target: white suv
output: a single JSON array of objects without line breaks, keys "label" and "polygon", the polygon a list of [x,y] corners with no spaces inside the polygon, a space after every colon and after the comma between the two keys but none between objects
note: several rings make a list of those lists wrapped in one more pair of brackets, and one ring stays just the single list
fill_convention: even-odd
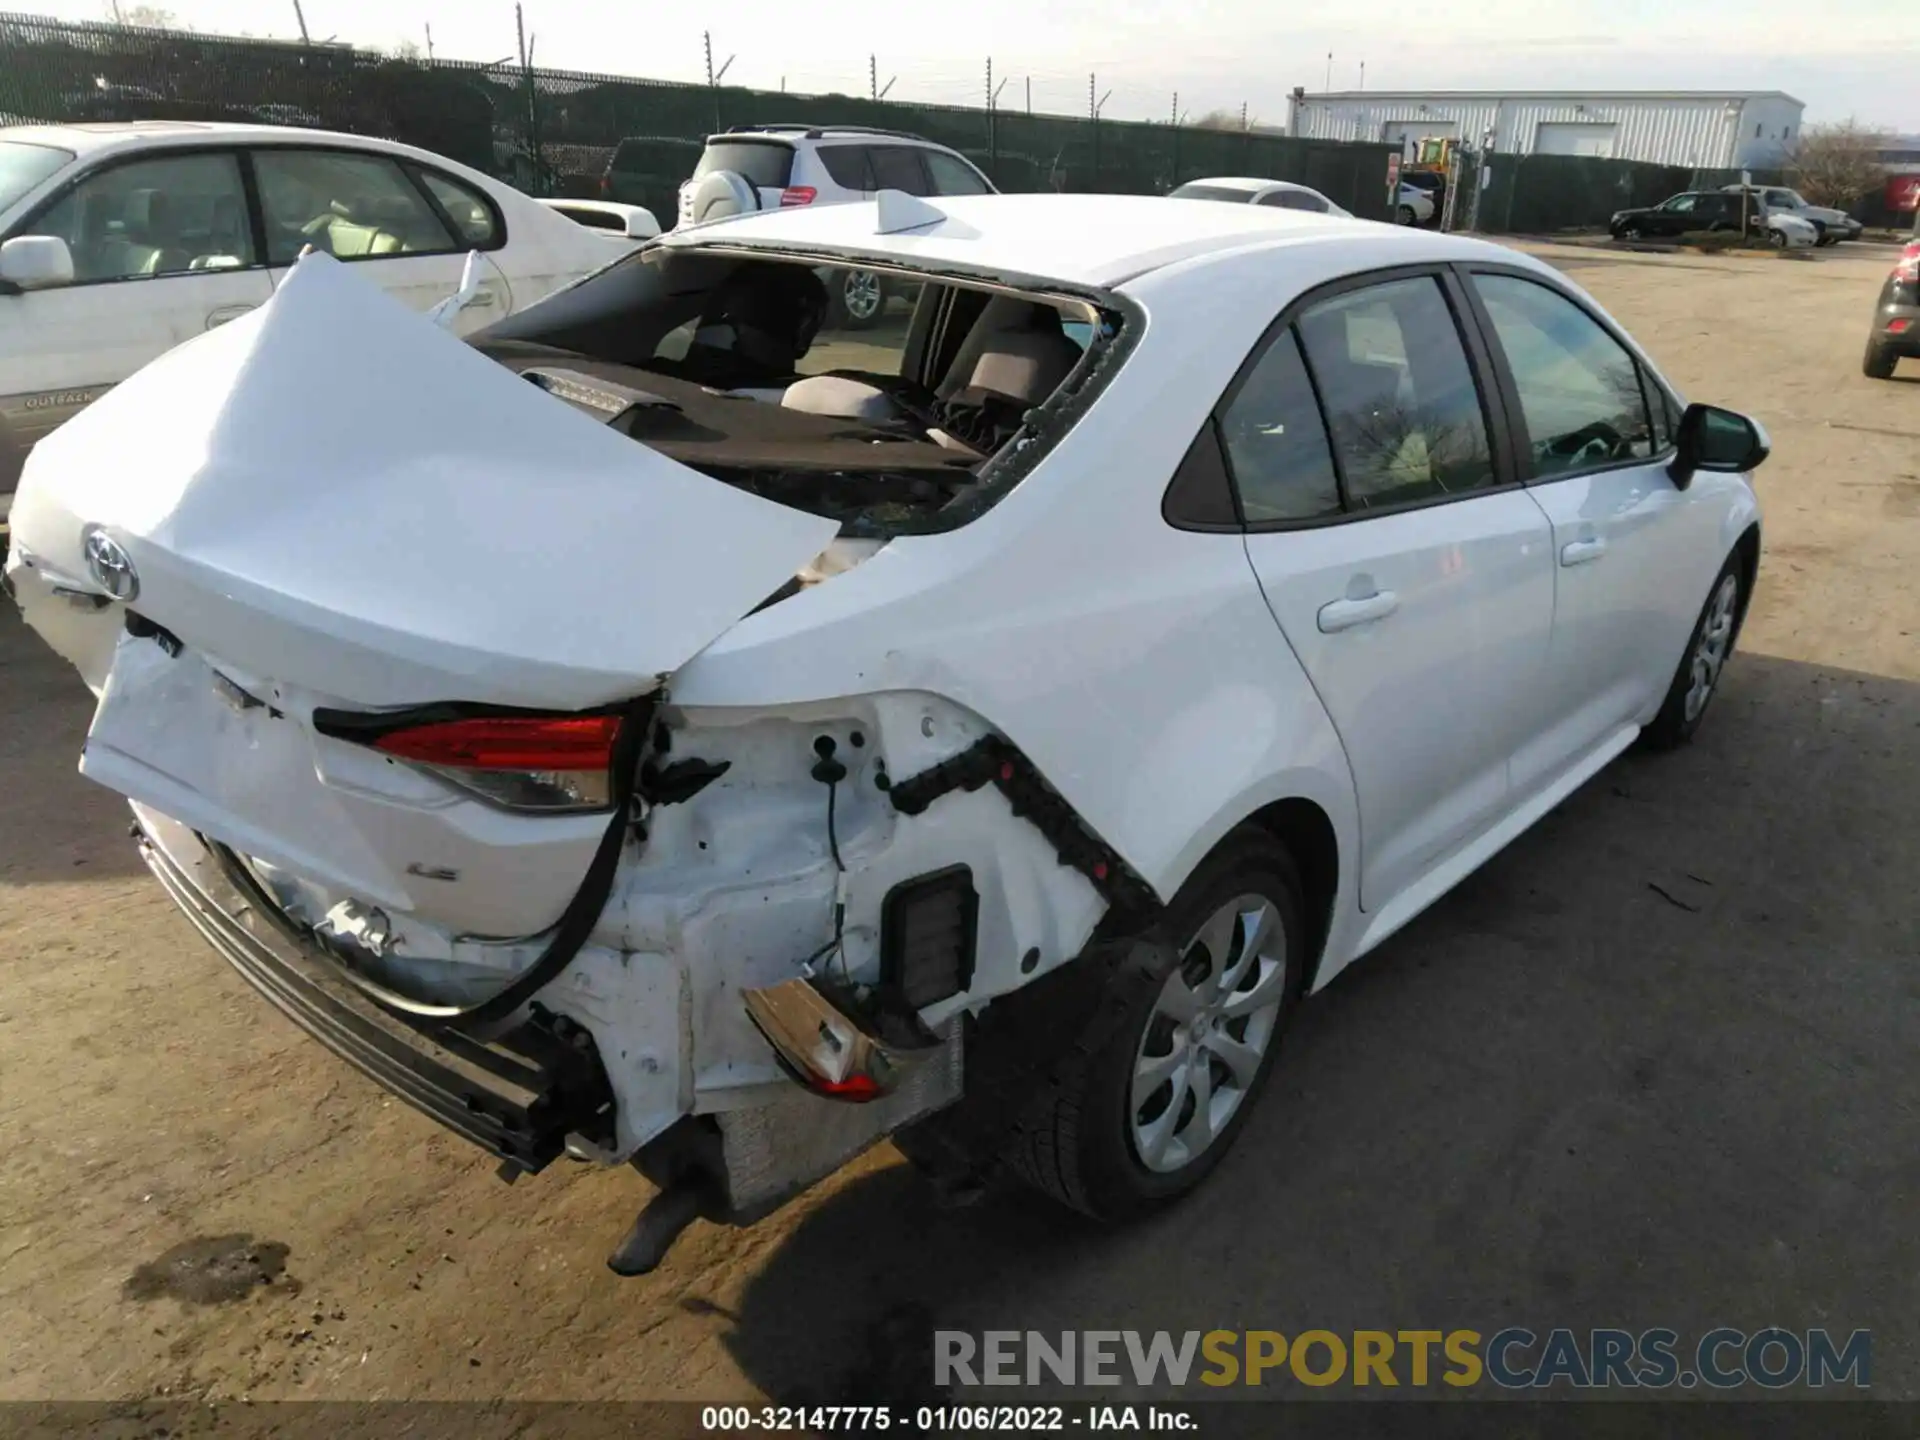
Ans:
[{"label": "white suv", "polygon": [[[958,152],[908,133],[853,126],[772,124],[741,127],[709,137],[692,177],[678,188],[678,224],[702,223],[770,209],[869,201],[883,188],[918,196],[994,194],[995,186]],[[836,271],[833,297],[835,321],[845,328],[863,329],[879,322],[888,297],[882,283],[872,271]]]}]

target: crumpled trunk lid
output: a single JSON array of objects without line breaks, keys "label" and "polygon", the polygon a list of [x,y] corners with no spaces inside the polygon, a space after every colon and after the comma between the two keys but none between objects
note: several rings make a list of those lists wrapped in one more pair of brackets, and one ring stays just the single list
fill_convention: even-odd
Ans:
[{"label": "crumpled trunk lid", "polygon": [[75,664],[101,698],[82,763],[83,773],[242,852],[319,885],[339,900],[381,906],[431,948],[465,937],[525,937],[551,928],[571,900],[610,821],[606,810],[544,815],[500,807],[316,725],[315,711],[375,711],[448,702],[564,713],[614,705],[646,694],[829,545],[835,522],[765,502],[671,461],[555,399],[399,305],[328,257],[304,259],[265,308],[164,355],[60,430],[33,453],[15,507],[9,573],[27,620]]},{"label": "crumpled trunk lid", "polygon": [[85,532],[99,526],[125,554],[139,585],[130,606],[199,649],[246,669],[370,708],[449,700],[571,710],[612,702],[652,688],[781,585],[832,541],[836,523],[762,500],[672,462],[557,400],[410,312],[327,256],[301,261],[265,307],[162,356],[40,444],[27,465],[12,516],[15,542],[67,577],[88,577]]}]

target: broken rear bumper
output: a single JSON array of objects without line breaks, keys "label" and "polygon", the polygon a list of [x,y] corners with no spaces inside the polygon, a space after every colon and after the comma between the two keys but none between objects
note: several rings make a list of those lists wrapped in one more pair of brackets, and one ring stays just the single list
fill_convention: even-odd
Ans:
[{"label": "broken rear bumper", "polygon": [[249,983],[308,1034],[390,1092],[520,1172],[537,1172],[563,1152],[569,1135],[579,1134],[600,1144],[611,1131],[613,1101],[608,1082],[585,1032],[576,1030],[563,1038],[530,1023],[488,1043],[451,1031],[431,1030],[384,1008],[337,974],[333,963],[284,932],[242,893],[193,831],[136,805],[137,833],[143,858],[180,910]]}]

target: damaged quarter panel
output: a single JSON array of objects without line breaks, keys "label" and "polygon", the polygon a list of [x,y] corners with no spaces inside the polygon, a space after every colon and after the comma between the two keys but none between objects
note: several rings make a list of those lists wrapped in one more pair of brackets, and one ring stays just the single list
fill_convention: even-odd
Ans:
[{"label": "damaged quarter panel", "polygon": [[[1395,261],[1392,235],[1341,247],[1337,256],[1268,247],[1157,272],[1125,289],[1143,313],[1136,351],[1096,399],[1099,422],[1073,427],[997,507],[954,533],[897,539],[860,568],[754,615],[722,636],[676,675],[673,698],[690,711],[818,702],[863,695],[918,691],[942,696],[1010,738],[1098,835],[1164,900],[1229,829],[1265,804],[1293,796],[1311,801],[1329,816],[1342,856],[1357,853],[1353,785],[1339,740],[1262,599],[1239,535],[1172,531],[1161,517],[1160,498],[1206,415],[1275,312],[1306,286]],[[975,998],[1022,984],[1014,954],[982,946]],[[1345,863],[1323,981],[1337,967],[1358,927]],[[1270,294],[1273,310],[1245,306],[1246,294]],[[1009,815],[999,826],[1010,835],[1023,826]],[[1068,957],[1044,952],[1043,967]]]}]

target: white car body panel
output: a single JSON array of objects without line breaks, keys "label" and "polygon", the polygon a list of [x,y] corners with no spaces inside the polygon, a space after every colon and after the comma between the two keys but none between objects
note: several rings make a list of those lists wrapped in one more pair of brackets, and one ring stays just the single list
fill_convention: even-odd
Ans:
[{"label": "white car body panel", "polygon": [[[1010,196],[929,201],[946,219],[881,236],[874,205],[787,210],[673,233],[657,245],[791,253],[805,262],[950,267],[1083,293],[1125,314],[1134,347],[1015,487],[958,530],[892,539],[862,562],[761,610],[755,605],[827,547],[837,528],[698,475],[591,421],[376,294],[331,260],[304,261],[261,312],[171,353],[40,447],[25,477],[9,571],[29,620],[104,693],[86,763],[94,778],[289,872],[269,883],[311,923],[343,896],[387,905],[421,987],[451,998],[525,969],[607,819],[502,816],[307,724],[320,703],[376,708],[455,699],[570,710],[630,697],[663,682],[673,753],[730,766],[691,802],[659,805],[624,858],[589,942],[544,995],[599,1039],[620,1103],[618,1160],[684,1113],[748,1113],[790,1090],[737,1000],[833,942],[835,905],[845,907],[839,964],[871,974],[885,895],[898,881],[964,862],[979,889],[978,951],[970,985],[920,1017],[940,1026],[1075,958],[1107,911],[1107,899],[990,785],[905,813],[876,782],[914,776],[994,733],[1009,739],[1103,844],[1165,901],[1234,827],[1284,801],[1324,816],[1338,855],[1316,985],[1392,933],[1603,766],[1654,715],[1715,571],[1758,515],[1743,477],[1701,474],[1681,493],[1654,463],[1278,535],[1171,528],[1161,499],[1202,423],[1277,313],[1317,285],[1400,264],[1484,261],[1581,293],[1544,264],[1484,242],[1268,208],[1115,197]],[[90,587],[80,540],[104,524],[141,572],[140,608],[185,643],[174,661],[119,635],[118,608],[72,609],[55,590]],[[1373,623],[1327,634],[1316,617],[1362,584],[1395,591],[1399,608]],[[823,734],[848,764],[833,833],[809,764]],[[207,672],[222,673],[278,710],[225,706]],[[1563,563],[1564,546],[1605,539],[1602,563]],[[459,884],[418,883],[412,861],[461,870]]]}]

